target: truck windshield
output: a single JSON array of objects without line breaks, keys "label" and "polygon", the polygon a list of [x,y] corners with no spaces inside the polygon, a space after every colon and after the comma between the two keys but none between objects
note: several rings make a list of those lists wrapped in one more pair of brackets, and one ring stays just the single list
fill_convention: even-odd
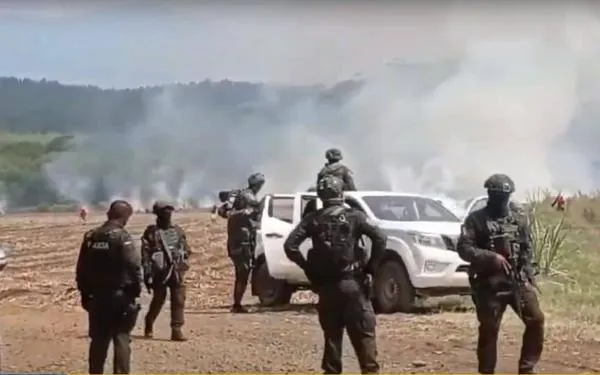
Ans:
[{"label": "truck windshield", "polygon": [[393,196],[364,196],[363,198],[377,219],[391,221],[416,221],[439,222],[460,222],[459,218],[441,204],[432,199],[423,197],[405,196]]}]

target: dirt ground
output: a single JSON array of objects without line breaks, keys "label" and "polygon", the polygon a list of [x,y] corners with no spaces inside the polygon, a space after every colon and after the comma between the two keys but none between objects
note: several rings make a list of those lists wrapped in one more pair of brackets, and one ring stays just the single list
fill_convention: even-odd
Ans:
[{"label": "dirt ground", "polygon": [[[224,224],[222,220],[214,223],[204,213],[180,213],[175,218],[186,230],[195,253],[189,278],[189,292],[185,330],[190,340],[184,343],[169,342],[168,310],[162,313],[155,329],[155,340],[146,340],[140,337],[142,327],[139,323],[134,332],[132,371],[138,373],[181,372],[320,372],[322,338],[312,303],[315,297],[308,292],[296,293],[293,305],[280,311],[268,311],[256,307],[254,313],[246,315],[233,315],[228,312],[233,274],[224,249]],[[27,372],[50,371],[85,372],[87,368],[87,340],[86,314],[78,305],[78,296],[74,286],[74,269],[79,242],[85,230],[103,221],[102,215],[92,215],[87,225],[82,225],[75,213],[8,216],[0,218],[0,242],[15,246],[10,265],[0,275],[0,372],[22,371]],[[472,311],[459,313],[442,312],[423,314],[399,314],[378,317],[378,340],[381,363],[385,372],[475,372],[476,321]],[[539,372],[566,373],[600,372],[600,337],[594,335],[597,327],[588,327],[549,316],[546,348]],[[498,372],[507,373],[516,371],[522,327],[511,312],[505,319],[501,341]],[[136,214],[128,227],[136,237],[153,218],[150,214]],[[345,372],[359,372],[350,344],[346,341],[344,350]],[[256,303],[255,298],[247,295],[248,303]],[[148,303],[148,296],[144,296],[144,314]],[[110,360],[106,369],[109,373],[112,368]]]}]

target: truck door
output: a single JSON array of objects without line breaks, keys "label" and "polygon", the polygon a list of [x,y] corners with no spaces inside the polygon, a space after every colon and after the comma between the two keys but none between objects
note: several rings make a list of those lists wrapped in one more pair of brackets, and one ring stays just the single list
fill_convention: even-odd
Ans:
[{"label": "truck door", "polygon": [[293,221],[294,195],[288,194],[274,194],[266,197],[261,217],[259,241],[260,241],[269,273],[273,278],[287,280],[294,267],[300,269],[296,265],[289,261],[286,256],[283,247],[285,241],[294,226]]}]

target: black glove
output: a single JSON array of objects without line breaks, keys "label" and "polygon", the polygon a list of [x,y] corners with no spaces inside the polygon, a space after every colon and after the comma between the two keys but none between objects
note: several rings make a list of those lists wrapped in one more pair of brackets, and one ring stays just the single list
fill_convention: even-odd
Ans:
[{"label": "black glove", "polygon": [[89,311],[90,306],[92,298],[92,296],[84,294],[81,294],[81,304],[82,308],[86,311]]},{"label": "black glove", "polygon": [[365,274],[363,278],[362,279],[362,285],[363,291],[365,295],[369,300],[373,298],[373,278],[371,274]]},{"label": "black glove", "polygon": [[151,294],[152,292],[152,285],[153,281],[151,277],[146,277],[144,281],[144,284],[146,288],[148,293]]}]

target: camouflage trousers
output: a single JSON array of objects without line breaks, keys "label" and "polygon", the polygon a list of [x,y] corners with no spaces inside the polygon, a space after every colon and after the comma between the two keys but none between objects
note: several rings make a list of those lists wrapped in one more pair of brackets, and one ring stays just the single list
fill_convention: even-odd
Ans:
[{"label": "camouflage trousers", "polygon": [[319,286],[315,288],[319,296],[319,301],[317,306],[319,322],[324,334],[324,351],[322,361],[322,368],[325,374],[342,374],[342,347],[344,328],[346,330],[356,354],[363,374],[372,373],[379,373],[380,367],[377,361],[377,351],[375,330],[376,326],[376,317],[371,303],[366,296],[360,284],[355,279],[346,279],[330,285]]},{"label": "camouflage trousers", "polygon": [[[478,290],[473,295],[473,301],[475,305],[479,327],[477,348],[478,366],[478,372],[482,374],[494,374],[497,361],[497,343],[501,321],[507,306],[511,306],[514,311],[518,311],[516,307],[518,302],[513,295],[503,296],[498,296],[488,290]],[[536,292],[532,286],[528,284],[523,288],[521,302],[522,320],[525,325],[521,350],[517,371],[521,374],[534,373],[534,369],[540,359],[543,350],[544,334],[544,315],[540,308]]]},{"label": "camouflage trousers", "polygon": [[89,332],[90,341],[88,362],[90,374],[100,374],[104,373],[104,367],[107,356],[109,346],[112,340],[114,348],[113,369],[112,373],[117,374],[126,374],[130,373],[131,350],[130,345],[131,339],[130,335],[136,323],[140,307],[134,300],[125,301],[123,304],[123,298],[97,298],[91,302],[88,310]]},{"label": "camouflage trousers", "polygon": [[166,301],[167,293],[170,297],[170,307],[171,317],[170,324],[172,329],[180,329],[185,323],[184,315],[186,296],[186,286],[184,280],[184,274],[181,274],[179,279],[182,280],[174,283],[172,279],[165,284],[152,285],[152,298],[145,319],[146,328],[151,331],[153,325],[161,311]]},{"label": "camouflage trousers", "polygon": [[229,256],[232,261],[235,269],[235,277],[233,295],[233,304],[236,306],[240,306],[242,302],[243,297],[246,291],[249,279],[252,269],[252,262],[249,256],[243,254],[233,256]]},{"label": "camouflage trousers", "polygon": [[250,240],[243,239],[245,240],[237,241],[228,240],[227,248],[229,257],[234,265],[235,271],[235,278],[233,294],[233,306],[241,306],[242,301],[244,296],[253,266],[254,243]]}]

